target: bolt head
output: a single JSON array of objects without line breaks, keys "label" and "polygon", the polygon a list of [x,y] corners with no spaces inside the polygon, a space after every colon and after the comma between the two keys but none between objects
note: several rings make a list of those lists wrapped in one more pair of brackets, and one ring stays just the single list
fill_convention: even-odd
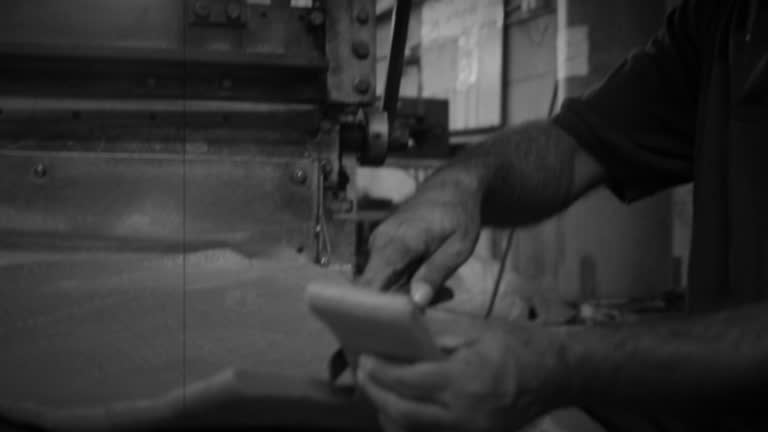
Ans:
[{"label": "bolt head", "polygon": [[370,55],[370,47],[368,43],[361,40],[357,40],[352,43],[351,48],[353,53],[357,58],[362,59],[367,59]]},{"label": "bolt head", "polygon": [[300,168],[299,168],[295,170],[294,170],[292,174],[291,178],[294,183],[301,184],[305,184],[307,180],[307,176],[306,171]]},{"label": "bolt head", "polygon": [[371,87],[371,83],[369,79],[367,78],[358,78],[354,84],[354,88],[356,92],[362,94],[366,94],[370,91]]}]

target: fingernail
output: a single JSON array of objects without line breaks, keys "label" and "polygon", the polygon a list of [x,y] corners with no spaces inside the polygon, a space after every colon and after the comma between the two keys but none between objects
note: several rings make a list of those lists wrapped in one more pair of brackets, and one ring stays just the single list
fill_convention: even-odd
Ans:
[{"label": "fingernail", "polygon": [[413,282],[411,286],[411,292],[412,298],[414,302],[421,306],[425,306],[429,303],[432,293],[432,289],[427,283],[418,281],[419,282]]}]

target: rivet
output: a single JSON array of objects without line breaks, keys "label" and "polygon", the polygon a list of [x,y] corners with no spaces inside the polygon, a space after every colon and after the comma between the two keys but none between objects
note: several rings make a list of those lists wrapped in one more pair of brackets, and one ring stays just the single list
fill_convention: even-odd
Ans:
[{"label": "rivet", "polygon": [[351,46],[353,54],[360,59],[367,59],[370,55],[370,48],[368,43],[364,41],[360,40],[355,40],[357,41],[353,41]]},{"label": "rivet", "polygon": [[327,159],[323,159],[320,164],[323,175],[327,177],[328,176],[332,173],[333,166],[331,162]]},{"label": "rivet", "polygon": [[241,5],[239,3],[235,2],[229,2],[226,9],[227,17],[231,20],[236,20],[240,19],[242,11],[241,9]]},{"label": "rivet", "polygon": [[325,17],[322,11],[318,10],[314,9],[316,10],[312,10],[309,16],[309,21],[311,25],[315,26],[319,26],[323,25],[325,21]]},{"label": "rivet", "polygon": [[210,6],[207,2],[203,1],[199,1],[195,3],[194,9],[194,13],[197,17],[202,18],[206,18],[210,16],[211,10]]},{"label": "rivet", "polygon": [[40,178],[40,179],[44,178],[47,174],[47,168],[43,163],[39,163],[33,166],[32,173],[36,178]]}]

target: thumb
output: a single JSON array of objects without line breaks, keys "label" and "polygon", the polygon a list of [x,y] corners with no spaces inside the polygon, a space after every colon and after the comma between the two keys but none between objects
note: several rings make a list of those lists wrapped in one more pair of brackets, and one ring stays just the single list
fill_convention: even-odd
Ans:
[{"label": "thumb", "polygon": [[472,252],[472,243],[467,241],[457,235],[451,237],[428,258],[414,275],[411,284],[411,295],[414,302],[422,307],[426,307],[431,301],[437,289],[468,259]]}]

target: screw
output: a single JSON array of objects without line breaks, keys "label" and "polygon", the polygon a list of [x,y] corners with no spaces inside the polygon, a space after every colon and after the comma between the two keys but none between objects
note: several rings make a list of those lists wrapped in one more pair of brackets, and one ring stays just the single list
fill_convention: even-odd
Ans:
[{"label": "screw", "polygon": [[351,44],[352,51],[355,56],[360,59],[367,59],[370,54],[370,48],[367,42],[360,40],[356,40]]},{"label": "screw", "polygon": [[354,87],[355,91],[361,94],[366,94],[370,91],[371,85],[371,83],[369,79],[365,78],[358,78],[354,84]]},{"label": "screw", "polygon": [[156,87],[157,81],[155,77],[148,77],[146,83],[147,87],[152,88]]},{"label": "screw", "polygon": [[368,23],[370,19],[370,15],[368,9],[364,8],[358,10],[355,16],[358,23],[364,25]]},{"label": "screw", "polygon": [[211,12],[210,6],[207,2],[203,1],[197,1],[194,7],[194,14],[199,18],[208,18]]},{"label": "screw", "polygon": [[32,170],[32,174],[36,177],[41,179],[44,178],[47,174],[47,168],[43,163],[39,163],[34,166]]},{"label": "screw", "polygon": [[239,3],[235,2],[229,2],[226,9],[227,17],[231,20],[236,20],[240,19],[242,11],[241,9],[241,5]]},{"label": "screw", "polygon": [[311,11],[310,15],[309,16],[309,22],[314,26],[319,26],[323,25],[325,21],[325,17],[323,13],[319,10],[314,9],[316,10]]},{"label": "screw", "polygon": [[300,184],[305,184],[307,180],[307,176],[306,171],[300,168],[296,168],[293,172],[291,176],[292,181],[295,183]]},{"label": "screw", "polygon": [[233,84],[231,79],[222,79],[220,84],[221,88],[222,88],[226,90],[231,89],[232,85]]},{"label": "screw", "polygon": [[322,256],[320,259],[320,263],[318,263],[322,266],[328,266],[329,264],[329,258],[326,256]]}]

